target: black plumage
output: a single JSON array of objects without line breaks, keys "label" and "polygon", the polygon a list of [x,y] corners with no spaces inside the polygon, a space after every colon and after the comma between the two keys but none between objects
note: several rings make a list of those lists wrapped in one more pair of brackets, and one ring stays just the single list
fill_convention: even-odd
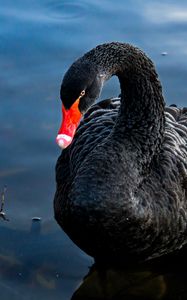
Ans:
[{"label": "black plumage", "polygon": [[[63,229],[76,244],[87,253],[97,259],[122,260],[128,258],[143,260],[154,258],[171,252],[180,248],[187,243],[187,108],[165,107],[161,85],[153,63],[141,50],[128,44],[114,42],[98,46],[76,61],[66,73],[61,88],[61,96],[64,106],[69,108],[76,99],[78,93],[85,89],[85,96],[81,99],[79,107],[81,111],[86,112],[77,130],[71,145],[63,151],[57,162],[56,169],[56,176],[57,186],[54,203],[55,217],[57,221]],[[105,80],[114,75],[118,76],[120,82],[121,92],[120,98],[108,99],[92,106],[95,100],[99,95]]]}]

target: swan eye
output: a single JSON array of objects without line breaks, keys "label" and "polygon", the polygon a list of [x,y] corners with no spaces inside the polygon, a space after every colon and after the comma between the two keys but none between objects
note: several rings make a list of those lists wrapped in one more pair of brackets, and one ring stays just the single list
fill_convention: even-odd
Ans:
[{"label": "swan eye", "polygon": [[82,90],[79,96],[79,98],[82,98],[85,94],[85,90]]}]

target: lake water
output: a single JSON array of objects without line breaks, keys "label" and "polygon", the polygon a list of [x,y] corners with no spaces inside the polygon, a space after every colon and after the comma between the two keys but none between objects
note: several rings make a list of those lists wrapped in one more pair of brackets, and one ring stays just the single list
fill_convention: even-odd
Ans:
[{"label": "lake water", "polygon": [[[0,217],[0,300],[6,300],[71,299],[187,299],[187,289],[186,284],[187,274],[183,259],[174,257],[163,269],[163,262],[157,264],[156,270],[149,266],[131,268],[99,270],[92,268],[93,260],[76,247],[61,230],[53,219],[53,197],[55,189],[55,181],[54,166],[60,150],[54,142],[61,120],[61,104],[59,98],[59,89],[64,72],[75,59],[98,44],[110,41],[122,41],[134,44],[143,49],[154,61],[162,81],[165,98],[168,104],[175,103],[180,106],[187,106],[187,0],[175,1],[123,0],[79,0],[75,1],[53,0],[0,0],[0,96],[1,105],[0,114],[0,187],[2,192],[5,185],[7,186],[4,210],[10,221],[5,221]],[[119,95],[119,87],[116,79],[112,79],[104,88],[101,98]],[[42,220],[32,221],[32,217],[38,217]]]}]

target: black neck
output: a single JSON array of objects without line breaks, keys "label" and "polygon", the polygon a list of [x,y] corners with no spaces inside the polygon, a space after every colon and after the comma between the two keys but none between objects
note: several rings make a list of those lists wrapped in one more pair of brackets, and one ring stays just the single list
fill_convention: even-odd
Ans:
[{"label": "black neck", "polygon": [[113,135],[122,143],[126,144],[126,140],[128,139],[135,149],[141,149],[141,158],[145,152],[146,157],[150,159],[160,150],[162,143],[164,132],[164,103],[161,86],[156,76],[152,80],[147,76],[142,76],[134,74],[134,76],[129,79],[122,75],[118,75],[121,86],[121,105],[116,123],[114,128]]},{"label": "black neck", "polygon": [[135,148],[141,150],[141,158],[143,153],[150,160],[155,153],[158,152],[162,143],[164,131],[164,100],[162,94],[162,88],[153,64],[151,60],[140,50],[128,44],[114,43],[101,45],[87,53],[83,58],[90,59],[97,65],[98,72],[104,74],[106,80],[115,74],[119,78],[121,89],[121,105],[115,126],[113,132],[113,137],[120,143],[126,145],[127,141],[134,145]]}]

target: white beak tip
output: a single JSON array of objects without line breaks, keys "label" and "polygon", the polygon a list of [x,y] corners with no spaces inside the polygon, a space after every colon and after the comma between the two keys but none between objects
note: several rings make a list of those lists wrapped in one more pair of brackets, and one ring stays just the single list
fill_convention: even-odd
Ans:
[{"label": "white beak tip", "polygon": [[56,140],[57,143],[60,148],[63,149],[67,148],[71,143],[72,141],[72,137],[69,136],[65,134],[58,134]]}]

